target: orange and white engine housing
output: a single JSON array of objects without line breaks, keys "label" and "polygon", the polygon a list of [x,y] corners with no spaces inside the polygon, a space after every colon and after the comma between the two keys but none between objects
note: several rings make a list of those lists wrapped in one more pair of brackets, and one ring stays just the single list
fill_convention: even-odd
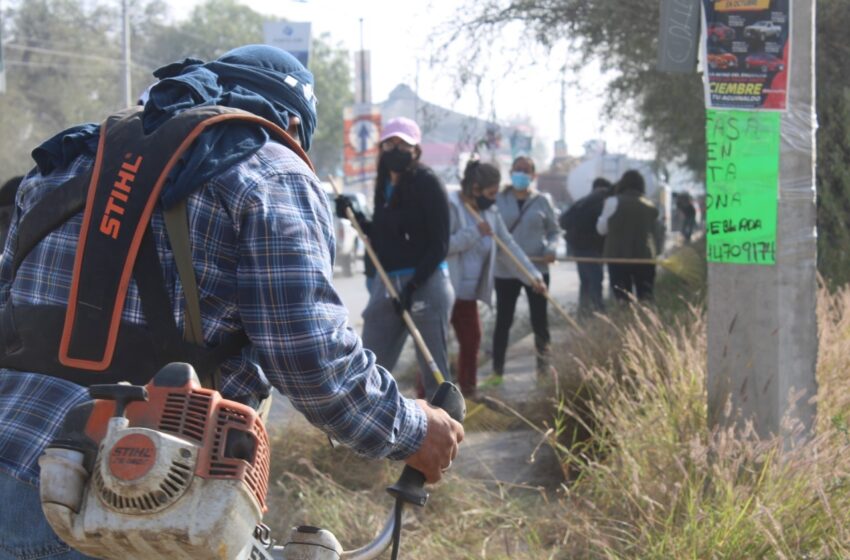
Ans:
[{"label": "orange and white engine housing", "polygon": [[[258,413],[250,407],[222,398],[218,392],[201,387],[193,370],[186,364],[169,364],[147,385],[148,401],[128,403],[125,416],[114,416],[115,402],[97,400],[86,410],[68,417],[61,442],[54,441],[41,458],[41,502],[48,520],[60,538],[86,555],[108,559],[135,560],[158,558],[231,560],[249,557],[253,532],[262,519],[268,485],[270,451],[267,434]],[[96,456],[86,459],[85,444],[74,449],[74,437],[97,444]]]}]

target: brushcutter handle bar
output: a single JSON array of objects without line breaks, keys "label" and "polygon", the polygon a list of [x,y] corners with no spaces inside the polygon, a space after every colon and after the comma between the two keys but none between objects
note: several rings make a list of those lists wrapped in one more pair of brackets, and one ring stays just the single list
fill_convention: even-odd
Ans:
[{"label": "brushcutter handle bar", "polygon": [[[385,552],[391,544],[395,544],[394,551],[396,553],[401,524],[401,512],[405,502],[421,506],[425,504],[429,494],[424,490],[425,480],[424,474],[406,465],[398,481],[386,490],[397,499],[395,507],[390,513],[383,527],[374,540],[360,548],[344,551],[339,555],[340,560],[375,560]],[[257,549],[262,548],[257,555],[250,557],[260,560],[314,560],[336,557],[328,554],[328,548],[313,547],[308,551],[298,547],[300,542],[291,542],[284,546],[258,546]],[[442,408],[456,421],[463,422],[466,415],[466,406],[464,398],[458,388],[450,382],[443,382],[438,388],[430,402],[435,406]]]},{"label": "brushcutter handle bar", "polygon": [[[424,506],[429,496],[424,488],[426,480],[425,475],[408,465],[404,467],[400,479],[386,490],[393,496],[405,502],[419,506]],[[458,388],[450,382],[442,382],[431,401],[431,404],[444,410],[455,420],[462,423],[466,414],[466,406],[464,398]]]},{"label": "brushcutter handle bar", "polygon": [[107,384],[93,385],[89,387],[89,394],[93,399],[110,400],[115,401],[115,409],[114,416],[123,418],[127,404],[134,402],[147,401],[149,397],[146,387],[120,383],[118,384]]}]

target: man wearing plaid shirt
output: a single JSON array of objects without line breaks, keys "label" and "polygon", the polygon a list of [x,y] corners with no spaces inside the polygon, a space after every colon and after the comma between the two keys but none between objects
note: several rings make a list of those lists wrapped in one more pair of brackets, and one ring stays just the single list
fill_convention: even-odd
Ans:
[{"label": "man wearing plaid shirt", "polygon": [[[442,410],[402,397],[392,376],[377,363],[348,324],[347,311],[332,285],[333,217],[316,174],[291,150],[264,135],[248,149],[256,130],[239,139],[240,158],[231,159],[233,144],[222,146],[230,131],[209,138],[202,158],[185,157],[191,178],[182,180],[188,212],[192,261],[198,284],[204,342],[211,347],[242,328],[251,342],[221,366],[223,396],[248,401],[264,398],[274,386],[313,424],[365,456],[403,460],[435,482],[453,458],[463,437],[463,428]],[[88,398],[87,389],[55,376],[0,368],[0,559],[46,557],[67,560],[85,558],[61,543],[44,520],[38,497],[38,457],[56,433],[68,409]],[[206,103],[239,107],[248,98],[250,111],[275,122],[298,138],[306,150],[315,124],[315,101],[312,95],[312,76],[289,55],[269,46],[239,48],[206,65],[192,60],[162,68],[145,108],[145,118],[159,116],[161,121],[189,107]],[[79,213],[48,235],[25,258],[15,274],[13,265],[20,221],[40,199],[93,167],[92,140],[97,140],[97,127],[80,127],[33,152],[38,166],[27,175],[18,192],[16,212],[0,264],[0,305],[67,305],[83,213]],[[167,239],[160,208],[152,214],[151,226],[175,321],[183,329],[183,304],[177,269]],[[121,318],[125,324],[146,324],[136,284],[131,281]],[[172,195],[182,187],[180,175],[169,182]]]}]

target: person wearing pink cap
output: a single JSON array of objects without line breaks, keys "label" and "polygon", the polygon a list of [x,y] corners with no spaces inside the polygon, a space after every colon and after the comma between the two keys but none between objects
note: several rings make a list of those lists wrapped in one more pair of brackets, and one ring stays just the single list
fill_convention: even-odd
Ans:
[{"label": "person wearing pink cap", "polygon": [[[451,379],[448,363],[448,328],[454,297],[446,260],[449,242],[449,216],[447,192],[439,178],[426,166],[421,163],[421,130],[415,121],[401,117],[388,121],[382,131],[374,198],[374,214],[370,222],[360,213],[357,218],[399,294],[398,301],[390,297],[385,286],[379,281],[372,282],[369,301],[363,313],[364,324],[362,336],[364,346],[374,352],[378,363],[389,369],[395,366],[408,334],[400,313],[406,309],[411,315],[438,367],[447,380]],[[437,388],[436,380],[428,373],[423,380],[425,393],[429,398]],[[338,197],[337,213],[344,216],[350,201],[345,197]],[[416,349],[421,372],[429,372],[428,363]]]}]

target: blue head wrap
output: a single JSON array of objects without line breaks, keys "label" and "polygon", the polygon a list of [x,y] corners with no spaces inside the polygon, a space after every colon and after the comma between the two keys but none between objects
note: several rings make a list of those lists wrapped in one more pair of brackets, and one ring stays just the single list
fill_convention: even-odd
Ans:
[{"label": "blue head wrap", "polygon": [[[289,127],[291,115],[300,119],[299,138],[303,148],[308,150],[317,121],[316,99],[313,93],[313,76],[295,57],[280,49],[266,45],[248,45],[231,50],[216,60],[208,63],[192,58],[160,68],[153,73],[160,80],[151,89],[143,111],[143,123],[146,133],[150,133],[170,118],[184,110],[200,106],[219,105],[241,109],[262,117],[285,129]],[[236,121],[228,121],[203,132],[170,175],[161,195],[162,204],[167,208],[183,199],[201,184],[257,151],[269,139],[266,131],[257,125]],[[99,125],[85,124],[63,131],[34,150],[32,155],[43,174],[65,166],[82,153],[94,155],[99,138]]]}]

